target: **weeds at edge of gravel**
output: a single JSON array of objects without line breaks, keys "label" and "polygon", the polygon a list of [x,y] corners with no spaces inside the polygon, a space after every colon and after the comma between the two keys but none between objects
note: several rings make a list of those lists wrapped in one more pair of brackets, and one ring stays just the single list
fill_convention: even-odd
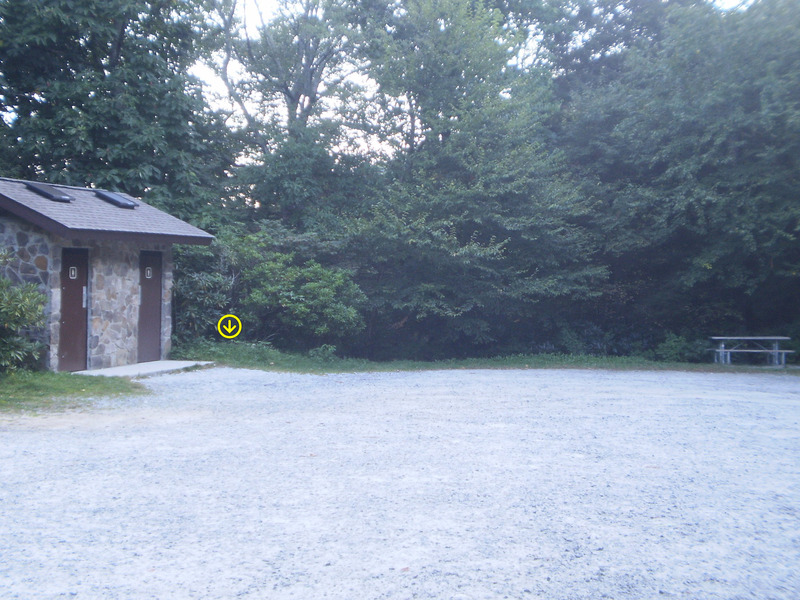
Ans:
[{"label": "weeds at edge of gravel", "polygon": [[32,412],[75,409],[94,398],[144,394],[148,392],[147,388],[140,383],[121,377],[90,377],[65,373],[19,371],[0,375],[0,412]]},{"label": "weeds at edge of gravel", "polygon": [[490,358],[453,359],[440,361],[414,361],[408,360],[384,362],[377,362],[364,359],[344,358],[327,356],[323,358],[281,351],[264,342],[248,342],[231,340],[226,342],[201,341],[186,345],[180,345],[173,349],[172,357],[178,359],[214,361],[218,366],[250,368],[272,371],[316,374],[339,373],[479,369],[598,369],[638,371],[642,370],[675,371],[713,373],[774,373],[800,375],[800,369],[790,367],[786,369],[739,365],[729,366],[710,363],[688,363],[658,362],[639,357],[625,357],[552,354],[518,355]]}]

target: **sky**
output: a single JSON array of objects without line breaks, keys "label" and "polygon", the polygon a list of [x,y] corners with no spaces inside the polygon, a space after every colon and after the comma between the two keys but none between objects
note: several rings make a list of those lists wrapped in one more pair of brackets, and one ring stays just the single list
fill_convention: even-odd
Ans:
[{"label": "sky", "polygon": [[278,0],[240,0],[244,5],[244,14],[249,30],[255,29],[260,23],[261,15],[267,21],[276,14],[281,4],[287,4]]},{"label": "sky", "polygon": [[[238,0],[240,14],[244,17],[248,31],[253,37],[257,36],[258,29],[262,21],[268,21],[275,17],[279,11],[281,6],[291,5],[291,0]],[[224,85],[218,76],[214,73],[212,69],[204,65],[196,65],[192,70],[192,74],[201,79],[204,83],[207,96],[212,100],[212,104],[217,106],[230,105]],[[720,8],[727,10],[751,4],[754,0],[709,0]]]},{"label": "sky", "polygon": [[[247,24],[249,33],[255,37],[262,18],[267,22],[276,15],[281,5],[287,5],[286,0],[238,0],[240,14],[243,14]],[[214,106],[229,104],[224,84],[211,68],[202,64],[197,64],[191,70],[191,74],[199,78],[204,84],[206,95],[211,99]]]},{"label": "sky", "polygon": [[[275,15],[280,5],[286,3],[285,0],[240,0],[244,5],[248,23],[257,24],[259,21],[259,8],[265,19]],[[753,0],[712,0],[712,2],[721,8],[726,9],[730,9],[744,3],[749,5]]]}]

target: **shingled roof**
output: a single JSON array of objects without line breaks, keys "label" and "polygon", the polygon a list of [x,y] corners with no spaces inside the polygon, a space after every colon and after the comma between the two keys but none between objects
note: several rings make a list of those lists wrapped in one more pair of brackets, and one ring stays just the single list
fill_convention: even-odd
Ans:
[{"label": "shingled roof", "polygon": [[0,177],[0,208],[47,231],[69,239],[132,240],[171,243],[209,245],[214,237],[208,233],[126,194],[116,193],[122,203],[136,203],[134,208],[124,208],[101,198],[97,193],[104,190],[50,184],[46,185],[60,195],[69,196],[70,200],[53,200],[30,188],[37,183]]}]

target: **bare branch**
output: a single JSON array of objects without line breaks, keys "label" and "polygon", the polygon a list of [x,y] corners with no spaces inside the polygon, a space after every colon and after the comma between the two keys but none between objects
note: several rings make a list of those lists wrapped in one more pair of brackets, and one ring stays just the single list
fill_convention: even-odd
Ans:
[{"label": "bare branch", "polygon": [[220,16],[222,17],[225,36],[225,51],[220,76],[227,90],[230,97],[240,109],[254,138],[256,143],[263,152],[267,153],[269,149],[267,141],[260,133],[260,127],[258,122],[249,110],[236,85],[232,80],[229,73],[230,65],[235,53],[235,47],[233,30],[234,28],[237,0],[233,0],[227,13],[220,8]]}]

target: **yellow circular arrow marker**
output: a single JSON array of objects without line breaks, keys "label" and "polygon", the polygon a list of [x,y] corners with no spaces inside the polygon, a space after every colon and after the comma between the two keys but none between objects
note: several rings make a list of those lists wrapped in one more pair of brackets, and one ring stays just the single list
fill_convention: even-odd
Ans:
[{"label": "yellow circular arrow marker", "polygon": [[226,314],[220,318],[217,324],[217,329],[221,336],[228,339],[234,338],[240,334],[242,329],[242,325],[240,320],[236,315],[230,314]]}]

